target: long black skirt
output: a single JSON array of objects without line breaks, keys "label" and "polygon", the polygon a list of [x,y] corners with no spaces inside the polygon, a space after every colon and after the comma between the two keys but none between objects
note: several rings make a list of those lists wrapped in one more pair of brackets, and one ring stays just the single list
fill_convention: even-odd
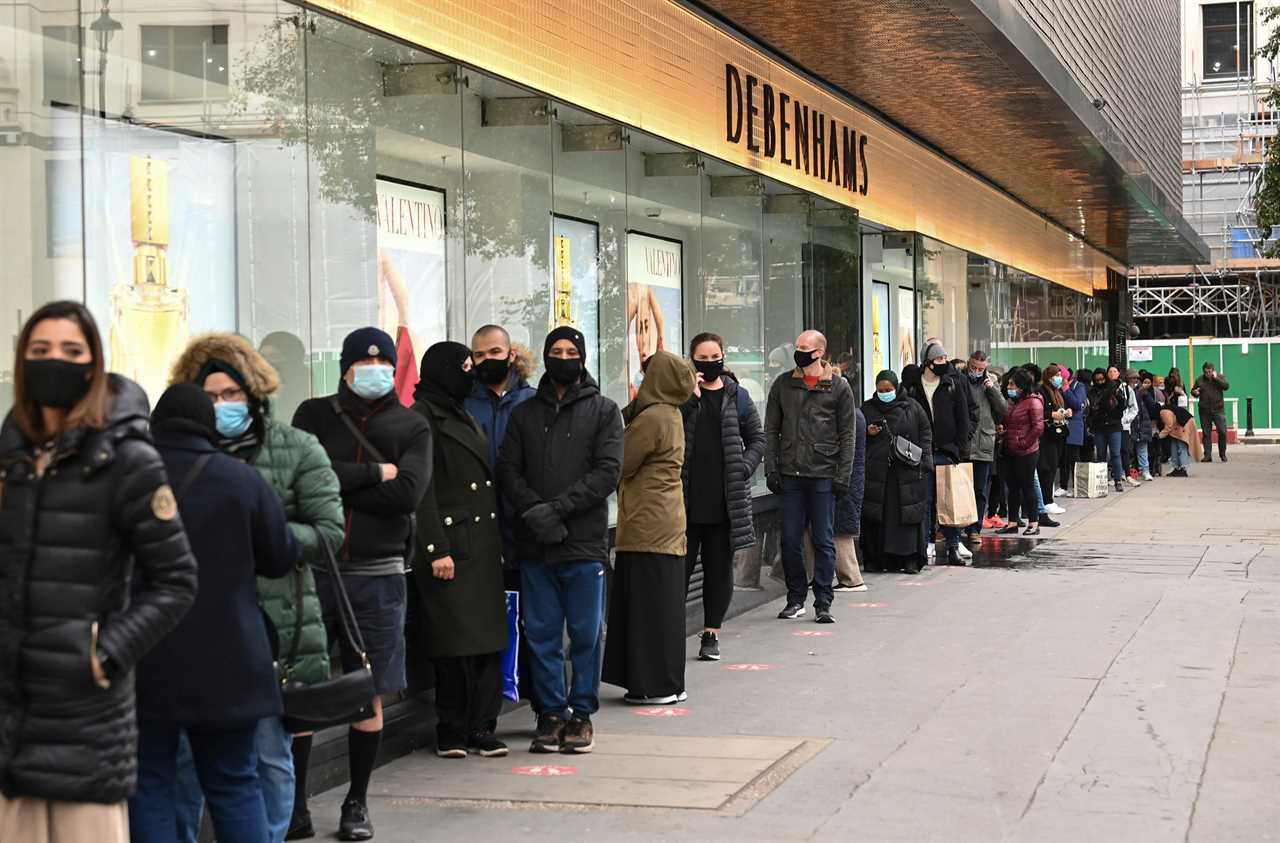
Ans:
[{"label": "long black skirt", "polygon": [[685,652],[685,559],[680,556],[662,554],[618,552],[612,581],[602,674],[602,681],[626,689],[629,695],[640,697],[658,697],[684,692]]}]

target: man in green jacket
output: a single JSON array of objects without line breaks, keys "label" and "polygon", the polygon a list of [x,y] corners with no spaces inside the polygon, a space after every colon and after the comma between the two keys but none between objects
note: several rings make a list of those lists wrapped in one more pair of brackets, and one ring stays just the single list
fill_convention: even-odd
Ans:
[{"label": "man in green jacket", "polygon": [[1196,381],[1192,389],[1192,396],[1198,398],[1198,410],[1203,442],[1204,455],[1200,462],[1212,463],[1212,447],[1213,427],[1217,427],[1218,449],[1221,462],[1227,462],[1227,436],[1224,393],[1229,390],[1229,384],[1224,375],[1216,371],[1212,362],[1204,362],[1202,369],[1202,374]]},{"label": "man in green jacket", "polygon": [[[322,559],[321,540],[336,548],[343,539],[343,523],[338,481],[325,451],[314,436],[273,419],[270,405],[281,384],[277,373],[245,338],[229,333],[213,333],[194,339],[174,366],[172,382],[194,382],[214,401],[220,448],[254,466],[281,497],[290,529],[302,552],[298,569],[281,579],[257,581],[262,604],[279,637],[277,668],[281,679],[311,684],[329,678],[328,643],[311,567]],[[309,816],[294,817],[298,769],[306,770],[311,746],[311,734],[290,737],[280,717],[260,722],[257,743],[259,767],[272,841],[284,840],[286,832],[311,825]],[[180,841],[196,840],[202,797],[186,752],[179,773]]]}]

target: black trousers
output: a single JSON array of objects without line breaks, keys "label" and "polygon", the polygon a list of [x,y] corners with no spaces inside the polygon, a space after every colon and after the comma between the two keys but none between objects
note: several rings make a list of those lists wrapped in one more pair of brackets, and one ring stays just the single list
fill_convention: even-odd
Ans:
[{"label": "black trousers", "polygon": [[1054,484],[1057,478],[1058,468],[1065,446],[1065,437],[1048,430],[1040,439],[1040,449],[1037,461],[1037,472],[1044,502],[1046,505],[1054,502],[1053,498]]},{"label": "black trousers", "polygon": [[1001,474],[1005,479],[1007,493],[1008,519],[1009,525],[1016,525],[1020,517],[1026,517],[1029,523],[1038,520],[1038,510],[1035,492],[1037,476],[1038,453],[1024,455],[1011,455],[1006,457],[1007,463],[1002,465]]},{"label": "black trousers", "polygon": [[1220,458],[1226,458],[1227,440],[1227,434],[1225,413],[1221,411],[1210,413],[1201,409],[1199,413],[1202,435],[1204,457],[1212,457],[1212,431],[1216,425],[1218,440],[1218,450]]},{"label": "black trousers", "polygon": [[503,672],[501,651],[487,654],[432,659],[436,678],[436,710],[438,718],[437,735],[451,734],[463,738],[476,733],[486,733],[494,731],[502,703],[502,688]]},{"label": "black trousers", "polygon": [[1070,492],[1073,490],[1075,464],[1081,460],[1081,446],[1068,444],[1064,448],[1062,459],[1059,468],[1059,485]]},{"label": "black trousers", "polygon": [[687,524],[686,586],[686,600],[688,591],[688,585],[700,556],[703,572],[702,598],[705,629],[720,629],[733,597],[734,574],[733,555],[731,548],[731,529],[728,520],[717,524]]}]

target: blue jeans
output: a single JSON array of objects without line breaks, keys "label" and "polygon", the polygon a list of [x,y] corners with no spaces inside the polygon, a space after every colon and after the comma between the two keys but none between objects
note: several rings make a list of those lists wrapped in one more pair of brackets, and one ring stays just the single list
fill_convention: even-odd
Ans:
[{"label": "blue jeans", "polygon": [[1117,481],[1123,480],[1125,473],[1123,467],[1122,454],[1123,432],[1118,430],[1113,432],[1095,432],[1095,461],[1102,462],[1107,462],[1109,452],[1112,480]]},{"label": "blue jeans", "polygon": [[1139,471],[1144,474],[1149,473],[1150,469],[1149,452],[1149,442],[1135,441],[1134,445],[1136,453]]},{"label": "blue jeans", "polygon": [[[567,716],[571,713],[590,716],[598,710],[601,669],[605,567],[603,562],[584,560],[550,564],[538,561],[521,561],[522,605],[525,637],[529,647],[532,682],[539,711]],[[567,626],[569,637],[569,658],[572,669],[571,685],[567,690],[564,672],[564,632]]]},{"label": "blue jeans", "polygon": [[[834,535],[835,498],[832,479],[783,476],[781,552],[789,605],[804,605],[810,584],[813,591],[815,608],[829,609],[832,603],[836,561]],[[814,551],[814,573],[812,583],[807,582],[804,561],[804,538],[807,527],[809,531]]]},{"label": "blue jeans", "polygon": [[[1034,491],[1037,509],[1037,514],[1047,514],[1043,497],[1043,492],[1041,488],[1040,483],[1037,481],[1032,484],[1034,487]],[[1029,513],[1024,513],[1024,516],[1029,515]]]},{"label": "blue jeans", "polygon": [[993,463],[988,461],[972,461],[975,492],[975,498],[977,506],[978,520],[967,528],[967,532],[976,533],[981,531],[982,523],[986,516],[988,504],[988,494],[992,475]]},{"label": "blue jeans", "polygon": [[[217,839],[229,841],[266,841],[269,835],[255,748],[256,722],[218,730],[186,729],[199,782],[208,802]],[[130,834],[133,843],[171,843],[178,837],[178,818],[176,785],[178,745],[183,728],[174,722],[144,721],[138,723],[138,790],[129,801]]]},{"label": "blue jeans", "polygon": [[[926,536],[926,544],[932,544],[934,536],[933,531],[938,528],[937,513],[936,487],[936,471],[928,483],[929,519],[925,528],[930,531]],[[942,526],[941,529],[945,538],[948,548],[958,547],[960,543],[961,528],[952,526]],[[957,461],[946,453],[934,452],[934,466],[956,465]]]},{"label": "blue jeans", "polygon": [[1191,460],[1189,449],[1186,443],[1173,437],[1168,437],[1172,444],[1171,461],[1174,468],[1186,470],[1190,466]]},{"label": "blue jeans", "polygon": [[[292,736],[285,730],[281,717],[269,717],[258,722],[255,745],[258,759],[258,774],[261,784],[268,822],[270,843],[282,843],[291,821],[295,790],[295,777],[292,754]],[[175,786],[175,795],[179,843],[197,843],[205,797],[201,788],[188,736],[183,732],[179,739]]]}]

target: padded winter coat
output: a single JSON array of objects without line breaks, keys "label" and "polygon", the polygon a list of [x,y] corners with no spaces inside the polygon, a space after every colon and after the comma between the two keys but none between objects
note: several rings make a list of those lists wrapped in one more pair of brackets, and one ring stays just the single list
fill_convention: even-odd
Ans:
[{"label": "padded winter coat", "polygon": [[[196,568],[160,456],[149,439],[147,398],[137,383],[112,375],[108,424],[101,430],[79,428],[62,434],[43,476],[36,476],[30,444],[10,417],[0,429],[0,790],[7,798],[34,797],[48,800],[113,804],[127,799],[136,788],[137,736],[133,671],[139,660],[173,629],[193,602],[197,585]],[[90,659],[94,650],[108,658],[106,689],[94,682]]]},{"label": "padded winter coat", "polygon": [[766,473],[797,477],[830,479],[841,482],[850,475],[854,458],[855,418],[856,401],[848,383],[833,366],[824,363],[816,385],[808,389],[802,370],[797,368],[776,377],[771,387],[766,409],[765,429],[766,443],[765,457]]},{"label": "padded winter coat", "polygon": [[1039,452],[1041,437],[1045,429],[1044,402],[1040,394],[1033,391],[1022,398],[1011,402],[1009,411],[1004,420],[1003,446],[1006,453],[1012,456],[1024,456]]},{"label": "padded winter coat", "polygon": [[[759,415],[749,394],[731,375],[725,375],[720,419],[726,489],[725,497],[730,525],[730,547],[734,551],[755,545],[751,479],[763,458],[765,440]],[[701,400],[694,396],[682,408],[685,448],[682,476],[686,512],[688,509],[689,473],[694,460],[695,435],[701,404]]]},{"label": "padded winter coat", "polygon": [[559,398],[553,380],[544,373],[536,397],[519,405],[512,414],[497,465],[498,485],[519,517],[541,502],[551,503],[563,520],[568,531],[567,539],[556,545],[542,545],[521,516],[515,522],[516,553],[519,560],[553,563],[588,560],[603,561],[608,558],[608,499],[617,489],[623,454],[623,423],[617,404],[601,394],[595,381],[586,373]]},{"label": "padded winter coat", "polygon": [[922,382],[915,382],[910,385],[904,384],[903,391],[916,400],[925,411],[932,425],[932,445],[934,453],[946,454],[958,462],[968,461],[972,430],[978,424],[979,413],[977,404],[959,373],[949,365],[947,371],[943,374],[930,402]]},{"label": "padded winter coat", "polygon": [[[876,436],[867,435],[866,460],[866,484],[863,512],[866,521],[884,524],[888,482],[893,478],[898,486],[901,523],[920,524],[925,518],[929,487],[933,480],[932,427],[922,406],[914,399],[900,393],[895,400],[887,403],[874,396],[862,405],[862,411],[868,426],[877,425],[882,429]],[[922,449],[921,465],[915,468],[893,462],[890,455],[894,436],[902,436]]]},{"label": "padded winter coat", "polygon": [[995,458],[996,426],[1001,423],[1007,411],[1007,403],[1000,391],[999,385],[988,387],[985,377],[975,383],[966,376],[961,378],[961,382],[969,393],[977,412],[977,423],[972,429],[968,451],[969,458],[975,462],[992,462]]}]

